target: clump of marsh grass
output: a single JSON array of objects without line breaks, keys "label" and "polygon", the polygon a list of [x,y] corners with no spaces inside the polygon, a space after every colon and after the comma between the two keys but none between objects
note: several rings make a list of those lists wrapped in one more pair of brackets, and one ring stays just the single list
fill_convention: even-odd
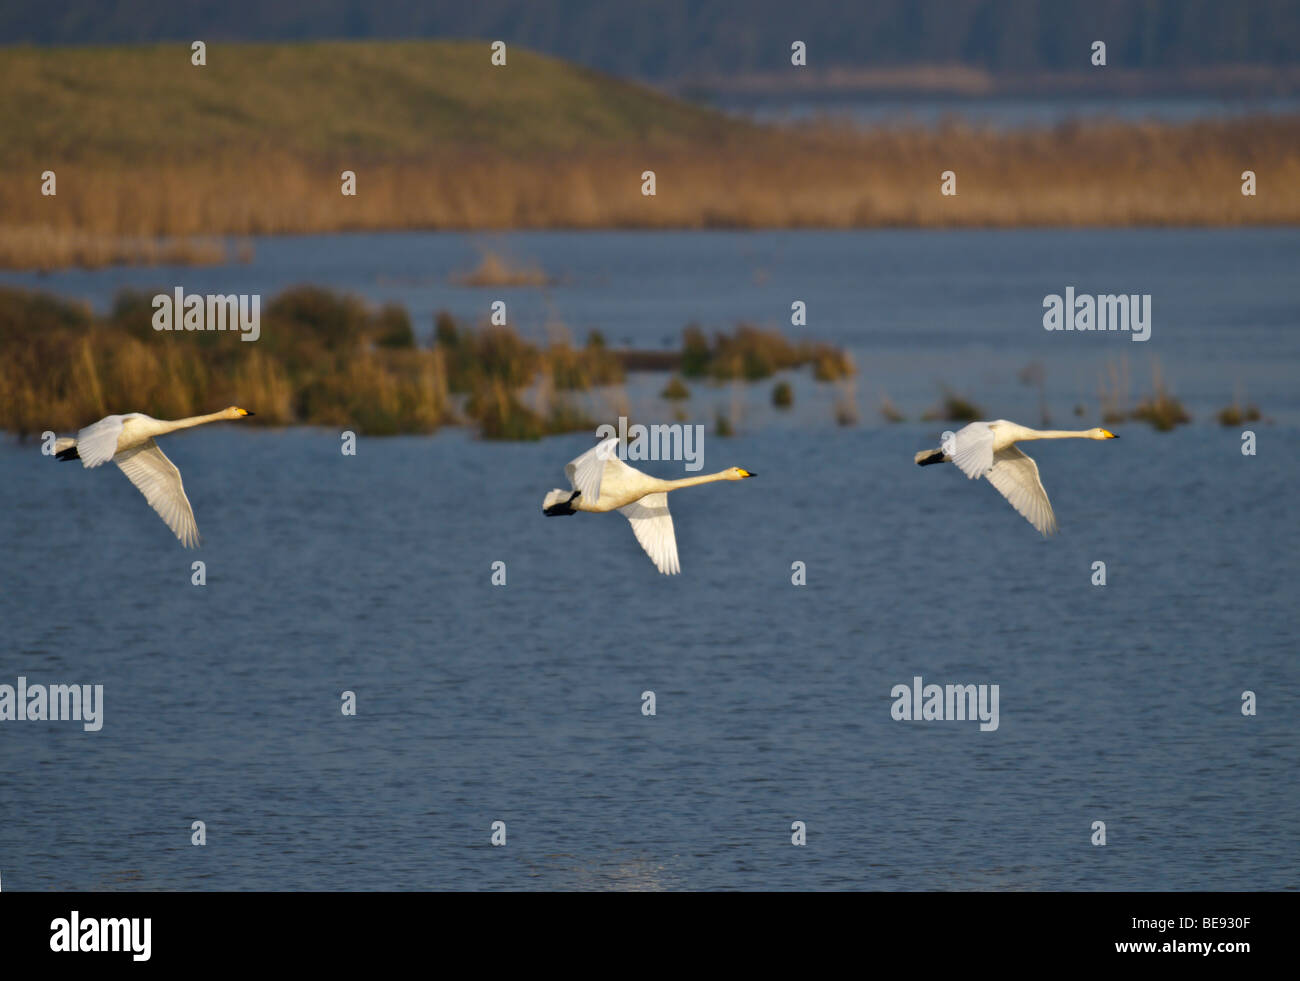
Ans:
[{"label": "clump of marsh grass", "polygon": [[596,425],[586,413],[569,399],[561,398],[552,402],[550,410],[545,417],[547,433],[552,434],[594,430]]},{"label": "clump of marsh grass", "polygon": [[793,393],[793,389],[789,382],[785,381],[781,381],[776,384],[772,391],[772,403],[774,407],[781,409],[787,409],[793,406],[794,397]]},{"label": "clump of marsh grass", "polygon": [[482,438],[494,440],[537,440],[546,434],[545,420],[536,412],[523,405],[514,392],[499,378],[483,384],[472,393],[466,403],[466,413],[477,422]]},{"label": "clump of marsh grass", "polygon": [[452,274],[451,281],[457,285],[472,287],[523,286],[541,287],[551,285],[553,280],[535,264],[522,264],[516,263],[492,251],[485,251],[481,256],[479,264],[470,271]]},{"label": "clump of marsh grass", "polygon": [[942,421],[967,423],[979,420],[983,417],[983,412],[977,405],[943,385],[941,389],[943,399],[939,405],[928,410],[921,417],[923,421]]},{"label": "clump of marsh grass", "polygon": [[1239,425],[1245,422],[1258,421],[1262,416],[1257,406],[1251,404],[1244,407],[1236,400],[1232,405],[1226,407],[1218,412],[1218,419],[1221,425],[1230,427]]},{"label": "clump of marsh grass", "polygon": [[549,346],[543,355],[553,383],[558,390],[586,390],[596,387],[621,383],[625,377],[624,365],[620,359],[606,348],[603,336],[597,331],[590,332],[585,347],[578,349],[571,348],[567,331],[557,328]]},{"label": "clump of marsh grass", "polygon": [[879,411],[884,421],[893,424],[905,421],[905,418],[901,412],[887,394],[882,393]]},{"label": "clump of marsh grass", "polygon": [[450,387],[453,392],[476,392],[492,381],[499,381],[510,389],[523,388],[531,382],[543,364],[539,350],[508,326],[492,325],[475,330],[460,327],[449,314],[442,312],[436,316],[434,344],[446,357]]},{"label": "clump of marsh grass", "polygon": [[1217,417],[1222,426],[1238,426],[1245,422],[1252,422],[1260,420],[1261,414],[1258,407],[1252,403],[1243,404],[1243,398],[1239,385],[1235,392],[1232,404],[1220,410]]},{"label": "clump of marsh grass", "polygon": [[813,364],[814,376],[818,381],[833,381],[850,376],[855,372],[849,353],[825,344],[807,341],[792,343],[779,331],[762,329],[742,322],[731,335],[717,331],[710,340],[698,325],[692,324],[684,328],[681,364],[681,373],[688,378],[710,378],[714,380],[763,380],[779,371]]},{"label": "clump of marsh grass", "polygon": [[543,374],[537,387],[534,400],[535,413],[542,421],[544,432],[548,434],[556,434],[594,429],[596,425],[577,403],[569,390],[557,392],[557,387],[549,374]]},{"label": "clump of marsh grass", "polygon": [[1190,422],[1191,418],[1181,403],[1165,386],[1159,363],[1153,363],[1153,393],[1141,400],[1130,415],[1131,419],[1147,422],[1158,431],[1169,431],[1179,425]]},{"label": "clump of marsh grass", "polygon": [[681,401],[690,399],[690,391],[683,381],[679,376],[673,376],[661,392],[660,397],[669,401]]},{"label": "clump of marsh grass", "polygon": [[834,382],[853,377],[855,370],[851,355],[846,351],[838,350],[825,345],[813,345],[811,355],[814,379],[821,382]]},{"label": "clump of marsh grass", "polygon": [[1179,425],[1190,422],[1191,418],[1179,401],[1169,393],[1161,391],[1140,402],[1130,415],[1132,419],[1149,423],[1158,431],[1169,431]]}]

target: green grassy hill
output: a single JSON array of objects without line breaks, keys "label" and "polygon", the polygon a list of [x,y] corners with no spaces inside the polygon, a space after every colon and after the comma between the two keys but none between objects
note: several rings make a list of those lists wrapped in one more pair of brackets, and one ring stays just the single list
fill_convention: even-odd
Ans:
[{"label": "green grassy hill", "polygon": [[668,144],[707,140],[748,128],[710,111],[580,67],[511,47],[506,67],[492,66],[487,41],[417,41],[286,44],[208,44],[206,67],[191,66],[188,44],[103,48],[0,48],[0,161],[113,161],[125,163],[272,147],[294,155],[335,157],[342,151],[389,159],[429,155],[442,148],[476,146],[509,153],[590,149],[605,144]]}]

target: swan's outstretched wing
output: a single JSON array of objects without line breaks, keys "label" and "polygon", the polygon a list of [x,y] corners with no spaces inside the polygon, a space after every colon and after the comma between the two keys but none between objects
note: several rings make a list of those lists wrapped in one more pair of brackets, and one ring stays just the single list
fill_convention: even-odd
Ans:
[{"label": "swan's outstretched wing", "polygon": [[1057,530],[1057,523],[1047,494],[1042,484],[1036,463],[1014,444],[996,453],[992,468],[986,474],[989,481],[1030,524],[1046,537]]},{"label": "swan's outstretched wing", "polygon": [[566,465],[565,472],[574,489],[579,491],[584,501],[594,505],[599,498],[602,481],[607,467],[626,468],[626,464],[617,456],[618,436],[613,436],[604,440]]},{"label": "swan's outstretched wing", "polygon": [[632,503],[618,509],[629,520],[636,538],[661,573],[668,575],[680,573],[680,567],[673,523],[668,507],[667,494],[662,492],[649,494]]},{"label": "swan's outstretched wing", "polygon": [[147,442],[116,455],[114,461],[178,538],[185,547],[194,547],[199,541],[198,530],[191,506],[184,491],[180,473],[151,438]]},{"label": "swan's outstretched wing", "polygon": [[986,422],[972,422],[954,434],[952,450],[946,445],[941,448],[950,453],[952,460],[969,478],[973,479],[985,474],[994,463],[993,447],[994,435],[990,424]]},{"label": "swan's outstretched wing", "polygon": [[111,415],[82,429],[77,433],[76,442],[78,454],[85,468],[96,467],[112,459],[117,451],[117,444],[123,428],[123,415]]}]

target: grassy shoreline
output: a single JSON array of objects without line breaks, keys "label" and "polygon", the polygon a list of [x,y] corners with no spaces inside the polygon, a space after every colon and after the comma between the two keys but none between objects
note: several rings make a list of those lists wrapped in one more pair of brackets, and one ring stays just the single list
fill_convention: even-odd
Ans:
[{"label": "grassy shoreline", "polygon": [[[937,129],[857,129],[825,122],[791,127],[758,126],[545,57],[512,49],[508,67],[493,69],[480,42],[364,43],[211,46],[208,67],[192,67],[185,46],[0,50],[0,267],[25,269],[121,263],[215,263],[230,259],[227,241],[253,235],[425,229],[796,228],[1286,225],[1300,223],[1300,117],[1263,117],[1176,124],[1076,123],[1043,130],[999,132],[954,123]],[[1243,170],[1258,174],[1258,196],[1241,195]],[[957,173],[957,196],[940,195],[941,173]],[[343,170],[356,172],[357,196],[339,193]],[[40,194],[42,172],[57,174],[57,195]],[[656,195],[641,194],[644,170],[656,173]]]}]

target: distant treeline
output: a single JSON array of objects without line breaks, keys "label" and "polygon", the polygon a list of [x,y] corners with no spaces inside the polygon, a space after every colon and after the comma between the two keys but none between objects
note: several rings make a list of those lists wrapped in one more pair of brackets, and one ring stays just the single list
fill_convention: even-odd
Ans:
[{"label": "distant treeline", "polygon": [[1110,65],[1149,69],[1232,64],[1294,64],[1300,57],[1300,7],[1292,0],[879,0],[856,4],[837,0],[659,0],[653,3],[611,3],[606,0],[335,0],[237,0],[199,6],[143,0],[52,0],[37,4],[10,4],[0,10],[0,38],[10,43],[83,44],[177,41],[349,39],[439,37],[501,39],[619,75],[664,81],[703,74],[766,72],[788,65],[791,42],[806,42],[811,63],[828,69],[924,64],[964,64],[1001,72],[1058,71],[1075,67],[1093,39],[1107,42]]},{"label": "distant treeline", "polygon": [[[419,341],[404,307],[390,305],[374,309],[356,297],[314,287],[298,287],[272,298],[261,312],[259,340],[244,344],[237,333],[196,331],[156,332],[151,293],[121,291],[107,316],[97,317],[85,306],[40,293],[0,288],[0,415],[7,429],[27,437],[48,430],[68,433],[110,413],[141,411],[160,418],[185,417],[234,403],[254,411],[256,423],[333,425],[375,435],[433,431],[446,424],[473,424],[485,438],[534,439],[550,433],[590,429],[627,411],[621,387],[627,371],[644,367],[639,352],[609,350],[599,332],[592,332],[581,347],[571,344],[565,330],[552,328],[548,343],[541,347],[505,326],[471,327],[441,312],[429,337]],[[741,324],[733,333],[707,333],[695,325],[684,329],[682,346],[667,363],[656,364],[705,381],[760,380],[782,370],[810,364],[818,381],[837,381],[854,372],[846,352],[814,341],[789,342],[780,332]]]}]

